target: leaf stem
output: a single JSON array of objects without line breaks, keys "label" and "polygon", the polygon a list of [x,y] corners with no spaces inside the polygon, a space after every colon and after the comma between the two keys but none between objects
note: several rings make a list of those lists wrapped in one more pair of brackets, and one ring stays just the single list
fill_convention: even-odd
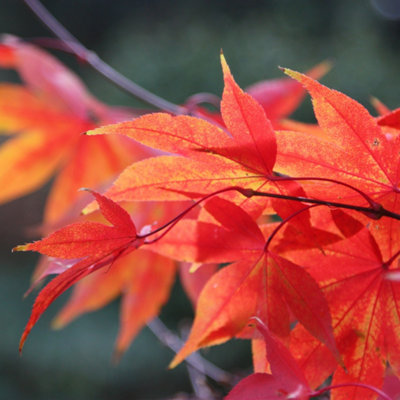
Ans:
[{"label": "leaf stem", "polygon": [[392,263],[400,254],[400,250],[398,251],[387,261],[383,263],[383,268],[388,269]]},{"label": "leaf stem", "polygon": [[345,387],[359,387],[367,389],[373,391],[377,394],[383,398],[387,400],[392,400],[388,395],[379,389],[373,386],[361,383],[354,382],[356,383],[348,383],[338,384],[326,387],[312,393],[309,395],[312,397],[318,396],[323,393],[333,389]]},{"label": "leaf stem", "polygon": [[164,99],[143,88],[127,78],[101,59],[96,53],[88,49],[81,43],[47,10],[39,0],[23,0],[24,2],[46,27],[58,38],[62,41],[66,48],[78,57],[88,63],[94,69],[113,83],[125,91],[137,98],[157,108],[171,113],[176,115],[183,114],[187,114],[186,108],[179,106]]},{"label": "leaf stem", "polygon": [[272,240],[283,226],[292,219],[294,218],[303,212],[315,207],[320,206],[317,204],[313,204],[315,205],[310,205],[298,210],[283,220],[281,222],[273,231],[269,236],[267,240],[264,248],[264,252],[266,253],[270,244]]},{"label": "leaf stem", "polygon": [[151,244],[157,241],[166,235],[181,219],[193,209],[201,203],[206,200],[214,196],[230,191],[237,191],[241,193],[243,189],[239,187],[234,186],[232,187],[225,188],[209,194],[198,200],[171,220],[165,224],[158,228],[144,235],[137,235],[138,238],[145,238],[153,235],[161,231],[165,230],[161,235],[149,241],[144,242],[144,244]]}]

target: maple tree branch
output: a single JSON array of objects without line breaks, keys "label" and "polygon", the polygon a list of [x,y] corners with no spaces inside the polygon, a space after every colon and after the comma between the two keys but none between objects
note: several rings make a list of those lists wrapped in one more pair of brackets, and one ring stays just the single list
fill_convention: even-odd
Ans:
[{"label": "maple tree branch", "polygon": [[[379,204],[372,201],[371,207],[366,207],[349,204],[309,198],[298,196],[292,196],[258,191],[251,189],[243,188],[236,186],[231,186],[211,193],[196,201],[189,207],[180,213],[171,220],[153,231],[142,235],[137,234],[137,238],[144,239],[157,233],[163,231],[159,236],[151,240],[145,241],[143,244],[149,245],[159,240],[163,237],[187,214],[194,208],[204,201],[214,196],[230,191],[236,191],[249,198],[255,196],[266,197],[308,203],[316,205],[324,205],[329,207],[333,207],[352,210],[360,212],[373,219],[379,219],[384,216],[399,220],[400,220],[400,215],[389,211]],[[306,209],[303,209],[298,212],[293,214],[292,217],[296,216],[300,212],[304,211]],[[270,239],[267,240],[266,247],[269,245]]]},{"label": "maple tree branch", "polygon": [[22,0],[39,19],[55,36],[61,40],[64,45],[70,52],[86,62],[94,69],[120,88],[137,98],[157,108],[171,113],[176,115],[183,114],[187,114],[186,108],[179,106],[160,97],[138,85],[120,73],[104,61],[93,51],[88,49],[63,26],[43,5],[39,0]]},{"label": "maple tree branch", "polygon": [[329,207],[333,207],[352,210],[360,212],[374,219],[379,219],[384,216],[398,220],[400,220],[400,214],[395,213],[384,208],[383,206],[379,205],[379,208],[371,207],[366,207],[348,204],[317,199],[303,197],[301,196],[292,196],[272,193],[262,192],[257,191],[250,189],[241,189],[243,190],[236,189],[242,194],[247,197],[257,196],[275,198],[292,201],[302,202],[314,204],[324,205]]},{"label": "maple tree branch", "polygon": [[210,388],[207,384],[206,376],[201,372],[197,370],[188,364],[186,365],[188,372],[189,378],[195,395],[197,400],[211,400],[216,399],[212,392]]},{"label": "maple tree branch", "polygon": [[[204,358],[196,352],[187,357],[185,360],[188,364],[200,372],[217,382],[230,385],[238,382],[240,378],[216,366]],[[147,326],[158,339],[166,346],[170,348],[173,352],[177,353],[184,344],[182,340],[170,330],[166,326],[157,316],[151,321],[147,323]]]},{"label": "maple tree branch", "polygon": [[[189,378],[195,395],[197,399],[202,400],[211,400],[215,399],[214,393],[212,391],[207,381],[207,376],[203,372],[196,369],[187,363],[186,362],[186,366],[188,373]],[[184,328],[180,329],[182,339],[186,340],[189,334],[189,329],[186,327],[182,327]]]},{"label": "maple tree branch", "polygon": [[371,207],[378,209],[380,208],[380,205],[370,198],[367,194],[363,192],[359,189],[349,184],[329,178],[315,177],[293,177],[281,175],[278,173],[276,173],[278,176],[272,178],[271,181],[320,181],[334,183],[348,188],[355,191],[359,194],[368,202]]}]

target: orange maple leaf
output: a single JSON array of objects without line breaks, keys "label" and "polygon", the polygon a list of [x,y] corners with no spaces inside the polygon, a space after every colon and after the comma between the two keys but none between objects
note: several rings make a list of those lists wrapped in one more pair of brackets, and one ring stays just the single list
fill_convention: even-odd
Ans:
[{"label": "orange maple leaf", "polygon": [[120,316],[120,329],[115,348],[115,357],[118,359],[144,325],[159,314],[161,306],[168,300],[176,271],[176,262],[149,251],[140,249],[135,252],[120,256],[113,264],[111,268],[97,271],[76,284],[72,296],[53,322],[54,328],[61,328],[83,313],[96,310],[103,307],[119,295],[122,296]]},{"label": "orange maple leaf", "polygon": [[13,135],[0,147],[0,203],[9,201],[36,189],[58,170],[60,170],[50,193],[45,210],[45,224],[54,224],[69,212],[82,196],[77,190],[82,187],[97,187],[104,184],[134,160],[142,158],[150,153],[132,142],[120,137],[107,137],[89,138],[81,134],[95,127],[98,122],[107,123],[123,118],[132,118],[132,113],[116,108],[111,108],[99,102],[89,94],[81,81],[58,61],[45,52],[14,38],[8,38],[0,49],[0,56],[6,52],[8,62],[0,62],[3,66],[16,68],[26,83],[27,88],[19,85],[4,84],[0,85],[0,132]]}]

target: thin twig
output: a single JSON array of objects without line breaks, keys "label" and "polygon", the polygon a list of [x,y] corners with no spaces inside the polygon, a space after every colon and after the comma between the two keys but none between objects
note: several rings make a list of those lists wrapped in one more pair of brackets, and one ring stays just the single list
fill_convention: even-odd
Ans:
[{"label": "thin twig", "polygon": [[310,394],[311,398],[312,397],[318,396],[329,390],[346,387],[360,387],[374,392],[381,397],[386,400],[393,400],[386,393],[379,389],[371,385],[366,384],[359,382],[351,382],[347,383],[339,384],[329,386],[321,389]]},{"label": "thin twig", "polygon": [[297,181],[295,182],[304,181],[317,181],[328,182],[343,186],[348,188],[356,192],[362,196],[368,203],[372,208],[379,209],[379,204],[370,198],[367,194],[363,192],[359,189],[345,182],[343,182],[333,179],[329,178],[317,177],[292,177],[283,175],[275,172],[276,176],[271,179],[273,181]]},{"label": "thin twig", "polygon": [[[186,362],[186,367],[188,371],[188,375],[195,395],[198,400],[215,400],[215,395],[208,384],[207,377],[204,373],[197,370],[187,363]],[[190,331],[187,326],[183,326],[180,330],[180,335],[183,341],[187,340]]]},{"label": "thin twig", "polygon": [[302,202],[306,203],[324,205],[330,207],[346,209],[357,211],[362,213],[368,216],[373,219],[379,219],[384,216],[398,220],[400,220],[400,214],[398,214],[388,210],[382,206],[378,204],[379,208],[366,207],[360,206],[337,202],[308,198],[300,196],[293,196],[270,193],[262,192],[250,189],[236,189],[246,197],[258,196],[265,197],[282,199],[292,201]]},{"label": "thin twig", "polygon": [[284,225],[303,212],[307,211],[312,208],[319,206],[318,204],[313,204],[315,205],[310,205],[298,210],[280,222],[279,224],[273,231],[269,236],[265,244],[264,248],[264,252],[267,253],[268,252],[268,248],[272,240],[276,235],[283,227]]},{"label": "thin twig", "polygon": [[164,99],[150,92],[127,78],[101,59],[96,53],[88,49],[73,36],[46,8],[42,4],[39,0],[23,0],[24,2],[50,31],[58,38],[62,41],[66,48],[78,57],[86,62],[99,73],[125,91],[139,99],[157,108],[171,113],[176,115],[187,114],[186,108],[179,106]]},{"label": "thin twig", "polygon": [[[216,366],[202,357],[197,353],[195,353],[186,358],[186,362],[191,366],[205,375],[206,375],[215,381],[220,383],[232,385],[238,382],[240,378]],[[159,318],[156,318],[146,324],[147,326],[160,341],[176,353],[180,350],[184,343],[179,337],[169,330]]]},{"label": "thin twig", "polygon": [[193,367],[191,365],[187,364],[188,375],[192,385],[194,394],[198,400],[211,400],[215,399],[213,392],[207,384],[207,380],[204,374]]},{"label": "thin twig", "polygon": [[211,105],[218,109],[219,109],[221,101],[221,98],[214,94],[210,93],[198,93],[191,96],[186,100],[185,105],[189,110],[192,110],[196,108],[199,104],[206,103]]}]

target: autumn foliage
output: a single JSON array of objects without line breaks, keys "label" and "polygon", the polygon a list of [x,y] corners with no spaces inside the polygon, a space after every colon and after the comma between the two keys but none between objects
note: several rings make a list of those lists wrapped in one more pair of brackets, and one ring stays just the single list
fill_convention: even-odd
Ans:
[{"label": "autumn foliage", "polygon": [[[225,58],[221,56],[224,86],[219,113],[198,105],[183,115],[153,113],[110,107],[92,97],[78,78],[46,52],[15,38],[6,38],[0,46],[0,66],[18,70],[23,84],[0,84],[0,132],[11,137],[0,147],[0,202],[5,202],[36,189],[57,172],[47,203],[42,229],[48,236],[36,242],[15,246],[15,251],[35,251],[43,255],[33,277],[33,289],[49,275],[56,274],[38,293],[20,343],[20,349],[41,315],[59,295],[74,285],[70,299],[54,322],[59,328],[83,313],[100,308],[119,295],[123,295],[120,329],[115,351],[119,358],[143,326],[157,315],[168,298],[177,271],[196,311],[189,338],[170,364],[173,368],[196,350],[238,338],[252,341],[254,373],[240,382],[227,396],[226,400],[309,399],[331,390],[331,399],[375,399],[380,392],[386,376],[400,376],[400,111],[379,106],[380,117],[373,117],[360,103],[316,81],[330,69],[326,62],[304,74],[283,68],[287,77],[273,81],[264,81],[242,90],[234,80]],[[307,92],[311,96],[317,124],[308,124],[288,119]],[[332,383],[321,386],[332,376]]]}]

